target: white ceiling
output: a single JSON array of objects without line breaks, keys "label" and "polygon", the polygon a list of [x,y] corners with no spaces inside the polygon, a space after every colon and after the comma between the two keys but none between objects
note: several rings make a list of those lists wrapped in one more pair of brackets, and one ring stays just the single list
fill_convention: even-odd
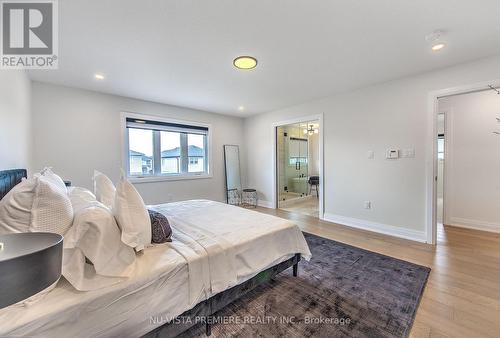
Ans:
[{"label": "white ceiling", "polygon": [[[426,71],[500,53],[499,0],[375,0],[250,0],[178,0],[174,1],[146,0],[59,0],[59,71],[30,71],[33,80],[59,84],[232,115],[246,116],[289,106],[357,87]],[[424,37],[436,29],[444,29],[447,47],[439,53],[432,53]],[[231,64],[236,55],[254,55],[259,61],[258,67],[250,71],[238,71]],[[107,77],[102,81],[94,80],[94,73],[102,73]],[[246,108],[243,112],[237,111],[240,104]]]}]

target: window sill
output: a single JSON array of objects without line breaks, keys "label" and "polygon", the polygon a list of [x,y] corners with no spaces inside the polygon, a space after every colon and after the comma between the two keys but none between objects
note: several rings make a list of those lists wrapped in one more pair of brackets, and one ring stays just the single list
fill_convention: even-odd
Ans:
[{"label": "window sill", "polygon": [[149,177],[145,176],[143,177],[129,176],[128,179],[131,183],[147,183],[167,181],[178,181],[185,180],[208,179],[214,176],[211,174],[198,174],[200,175],[193,174],[190,175],[180,175],[158,176],[151,176]]}]

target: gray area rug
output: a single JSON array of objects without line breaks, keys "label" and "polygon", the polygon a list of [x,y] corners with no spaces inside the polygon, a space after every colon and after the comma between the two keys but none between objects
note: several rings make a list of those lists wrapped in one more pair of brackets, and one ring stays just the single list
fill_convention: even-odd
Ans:
[{"label": "gray area rug", "polygon": [[[430,272],[430,268],[414,264],[309,234],[304,234],[313,255],[310,263],[303,260],[299,263],[299,277],[293,277],[290,269],[283,272],[270,282],[258,287],[216,314],[212,331],[212,337],[408,337],[423,290]],[[181,335],[184,337],[205,337],[205,325],[198,325]]]}]

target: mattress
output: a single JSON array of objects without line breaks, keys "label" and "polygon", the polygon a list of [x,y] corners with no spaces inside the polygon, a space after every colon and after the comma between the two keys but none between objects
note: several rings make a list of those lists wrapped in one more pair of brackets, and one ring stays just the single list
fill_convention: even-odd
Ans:
[{"label": "mattress", "polygon": [[167,215],[173,230],[173,242],[146,248],[137,258],[137,267],[134,275],[122,283],[98,290],[86,292],[78,292],[62,277],[56,288],[39,301],[27,307],[14,305],[0,310],[0,336],[63,337],[138,337],[156,328],[195,306],[199,302],[246,280],[263,270],[299,253],[306,259],[310,259],[310,252],[299,228],[286,220],[240,208],[206,200],[195,200],[159,205],[149,207]]}]

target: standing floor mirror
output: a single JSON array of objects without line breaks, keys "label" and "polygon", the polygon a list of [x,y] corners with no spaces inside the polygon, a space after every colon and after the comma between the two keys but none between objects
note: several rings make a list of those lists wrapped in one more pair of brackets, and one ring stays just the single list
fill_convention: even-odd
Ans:
[{"label": "standing floor mirror", "polygon": [[240,168],[240,164],[239,147],[236,145],[224,145],[225,176],[226,178],[226,201],[228,204],[237,205],[241,203],[241,194],[242,188],[241,181]]}]

